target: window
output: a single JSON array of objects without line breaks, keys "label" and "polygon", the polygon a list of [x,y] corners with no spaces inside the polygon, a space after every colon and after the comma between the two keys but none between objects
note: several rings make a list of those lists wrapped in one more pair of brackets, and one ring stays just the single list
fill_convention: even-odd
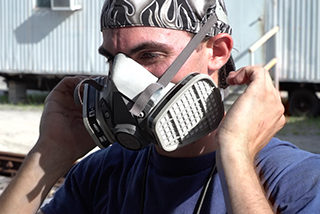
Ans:
[{"label": "window", "polygon": [[51,0],[37,0],[37,7],[50,7],[51,6],[50,1]]}]

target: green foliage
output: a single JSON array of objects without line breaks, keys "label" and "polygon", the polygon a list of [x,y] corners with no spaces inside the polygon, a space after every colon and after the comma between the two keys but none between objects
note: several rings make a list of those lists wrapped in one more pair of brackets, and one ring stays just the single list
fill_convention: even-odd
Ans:
[{"label": "green foliage", "polygon": [[33,94],[28,94],[25,102],[22,102],[17,104],[13,104],[9,103],[8,95],[4,95],[0,96],[0,109],[16,109],[23,110],[38,109],[42,109],[44,105],[44,102],[48,93],[31,93]]},{"label": "green foliage", "polygon": [[320,137],[320,117],[315,118],[299,117],[287,117],[286,120],[286,124],[283,128],[283,129],[279,131],[278,135],[282,135],[284,136],[289,134],[298,135],[296,136],[303,135],[319,135]]}]

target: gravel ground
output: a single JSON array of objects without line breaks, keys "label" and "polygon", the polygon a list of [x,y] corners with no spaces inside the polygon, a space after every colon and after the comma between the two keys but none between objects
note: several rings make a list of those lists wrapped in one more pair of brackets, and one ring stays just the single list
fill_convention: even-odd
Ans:
[{"label": "gravel ground", "polygon": [[[300,148],[301,149],[315,153],[320,154],[320,118],[307,120],[304,118],[295,118],[294,121],[296,122],[290,122],[285,125],[282,130],[279,131],[276,135],[279,139],[288,141],[294,144]],[[291,119],[287,117],[287,121]]]},{"label": "gravel ground", "polygon": [[41,116],[42,110],[41,108],[36,109],[28,110],[21,108],[22,109],[17,108],[11,109],[8,107],[2,108],[0,110],[0,128],[1,126],[0,133],[0,151],[10,152],[17,153],[26,154],[32,147],[36,141],[38,137],[39,133],[39,124]]}]

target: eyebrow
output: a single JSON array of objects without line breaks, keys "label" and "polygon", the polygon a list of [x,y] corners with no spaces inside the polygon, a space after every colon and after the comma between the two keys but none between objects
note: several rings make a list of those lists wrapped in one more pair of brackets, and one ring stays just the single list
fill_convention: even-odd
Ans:
[{"label": "eyebrow", "polygon": [[[160,50],[168,52],[174,48],[169,45],[164,43],[154,42],[144,42],[130,49],[128,53],[129,55],[130,56],[131,56],[141,51],[146,50]],[[99,54],[100,54],[108,58],[113,58],[114,56],[102,46],[101,45],[98,49]]]},{"label": "eyebrow", "polygon": [[174,48],[169,45],[164,43],[154,42],[144,42],[140,44],[139,44],[131,49],[129,52],[130,55],[133,55],[141,51],[146,50],[160,50],[168,52],[168,51],[173,49]]}]

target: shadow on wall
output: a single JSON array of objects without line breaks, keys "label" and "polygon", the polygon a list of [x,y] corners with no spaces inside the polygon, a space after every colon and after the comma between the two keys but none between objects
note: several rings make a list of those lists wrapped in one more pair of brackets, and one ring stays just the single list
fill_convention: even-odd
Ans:
[{"label": "shadow on wall", "polygon": [[39,9],[30,17],[18,27],[14,31],[16,38],[18,43],[22,44],[37,43],[43,39],[53,30],[72,15],[74,11],[53,11],[49,9]]}]

